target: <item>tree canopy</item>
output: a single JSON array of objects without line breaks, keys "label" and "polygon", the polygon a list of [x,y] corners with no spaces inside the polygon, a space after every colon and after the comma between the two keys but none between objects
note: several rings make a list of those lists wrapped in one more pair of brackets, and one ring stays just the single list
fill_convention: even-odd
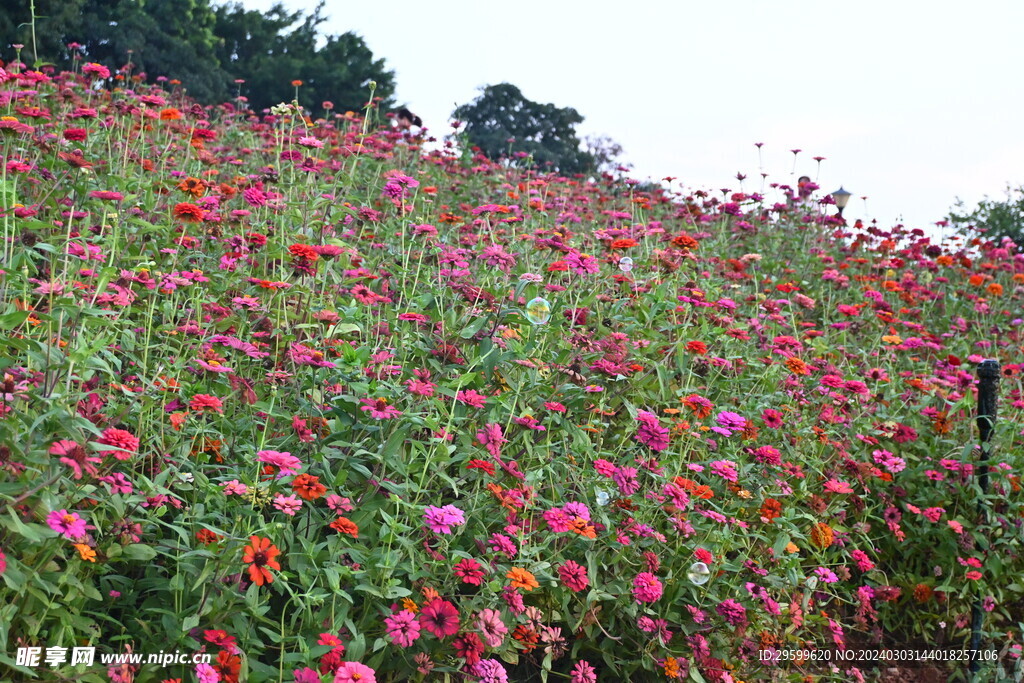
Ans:
[{"label": "tree canopy", "polygon": [[574,127],[585,119],[573,108],[535,102],[525,98],[519,89],[511,84],[504,83],[484,87],[480,96],[473,102],[456,107],[453,117],[465,123],[465,133],[470,143],[480,148],[483,154],[495,161],[503,155],[514,157],[530,156],[535,164],[567,174],[592,172],[596,167],[596,160],[592,154],[582,149]]},{"label": "tree canopy", "polygon": [[[355,33],[322,36],[318,31],[325,20],[322,1],[309,16],[301,11],[289,12],[278,2],[266,13],[245,9],[241,2],[214,7],[209,0],[35,0],[35,29],[33,33],[31,0],[9,0],[0,7],[0,35],[10,36],[10,42],[23,44],[22,59],[30,65],[47,62],[59,68],[72,69],[76,57],[105,65],[114,71],[131,62],[133,74],[145,73],[150,80],[160,75],[179,80],[191,96],[204,103],[220,102],[237,92],[235,80],[245,80],[241,90],[255,110],[295,99],[294,80],[304,81],[299,96],[302,104],[317,109],[323,101],[332,101],[339,110],[359,110],[367,100],[369,80],[377,81],[376,95],[389,107],[394,90],[394,76]],[[76,43],[82,47],[72,50],[67,45]]]},{"label": "tree canopy", "polygon": [[1007,185],[1005,200],[995,200],[985,196],[972,211],[967,211],[962,201],[958,202],[947,218],[951,225],[960,229],[966,229],[971,227],[983,229],[985,238],[998,241],[1005,237],[1011,238],[1018,247],[1024,247],[1024,187],[1013,188]]}]

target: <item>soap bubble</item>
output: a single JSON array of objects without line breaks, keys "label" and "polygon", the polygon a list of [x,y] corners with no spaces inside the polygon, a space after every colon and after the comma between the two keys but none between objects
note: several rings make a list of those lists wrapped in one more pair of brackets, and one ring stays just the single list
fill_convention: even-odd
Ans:
[{"label": "soap bubble", "polygon": [[620,259],[618,263],[618,268],[623,272],[630,272],[633,268],[633,259],[627,256]]},{"label": "soap bubble", "polygon": [[611,492],[606,489],[595,489],[595,494],[598,506],[606,506],[610,502],[611,498]]},{"label": "soap bubble", "polygon": [[551,315],[551,305],[547,300],[541,297],[536,297],[528,302],[525,309],[527,319],[535,325],[548,323]]},{"label": "soap bubble", "polygon": [[710,575],[710,571],[707,565],[702,562],[695,562],[690,567],[687,573],[687,577],[694,585],[702,585],[708,582]]}]

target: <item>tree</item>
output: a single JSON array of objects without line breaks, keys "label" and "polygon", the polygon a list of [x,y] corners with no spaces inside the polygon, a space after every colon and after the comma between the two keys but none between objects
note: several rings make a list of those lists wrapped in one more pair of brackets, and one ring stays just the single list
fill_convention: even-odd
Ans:
[{"label": "tree", "polygon": [[456,108],[451,116],[465,123],[465,133],[470,143],[478,147],[489,159],[496,160],[506,153],[531,155],[534,163],[542,167],[549,165],[553,170],[568,174],[593,172],[597,166],[594,156],[581,148],[574,127],[585,119],[571,107],[560,108],[552,104],[541,104],[525,98],[516,86],[506,83],[484,87],[480,96],[472,102]]},{"label": "tree", "polygon": [[160,76],[179,79],[191,95],[202,101],[214,101],[227,96],[226,76],[219,68],[215,54],[214,13],[207,0],[36,0],[35,5],[35,28],[33,41],[31,0],[9,0],[0,11],[0,35],[11,35],[24,46],[23,58],[30,66],[39,63],[51,63],[62,69],[74,68],[74,53],[66,46],[71,43],[79,43],[82,57],[88,61],[102,63],[114,71],[130,61],[133,65],[132,74],[145,72],[151,79]]},{"label": "tree", "polygon": [[972,211],[966,212],[963,202],[959,199],[947,218],[950,224],[963,232],[972,228],[980,228],[985,230],[984,237],[998,242],[1004,237],[1009,237],[1020,247],[1024,247],[1024,186],[1014,189],[1007,184],[1005,201],[993,200],[986,195]]},{"label": "tree", "polygon": [[282,102],[289,102],[296,96],[292,81],[301,80],[300,103],[308,107],[319,107],[324,100],[333,102],[337,110],[360,110],[367,101],[369,80],[377,83],[376,95],[383,98],[383,106],[390,106],[394,88],[394,72],[385,69],[384,60],[375,58],[360,36],[350,32],[337,36],[328,36],[319,48],[318,27],[327,19],[321,14],[325,3],[321,2],[310,15],[304,17],[301,11],[290,13],[278,2],[265,14],[244,8],[239,2],[217,7],[215,33],[223,40],[217,51],[219,63],[232,79],[245,80],[244,90],[252,108],[258,111]]}]

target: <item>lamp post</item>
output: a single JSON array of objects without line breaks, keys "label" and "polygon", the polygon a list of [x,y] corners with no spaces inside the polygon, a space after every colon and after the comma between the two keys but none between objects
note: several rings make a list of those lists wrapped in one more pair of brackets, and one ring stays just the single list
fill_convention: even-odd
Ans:
[{"label": "lamp post", "polygon": [[852,193],[846,191],[842,186],[837,190],[830,194],[833,198],[838,209],[838,215],[842,217],[844,209],[848,203]]}]

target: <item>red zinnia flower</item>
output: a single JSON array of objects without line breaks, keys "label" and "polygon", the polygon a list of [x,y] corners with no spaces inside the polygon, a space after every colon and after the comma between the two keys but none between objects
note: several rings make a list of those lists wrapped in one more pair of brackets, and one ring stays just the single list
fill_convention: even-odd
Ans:
[{"label": "red zinnia flower", "polygon": [[183,221],[196,223],[201,222],[204,218],[205,213],[203,209],[194,204],[188,203],[177,203],[173,210],[173,216],[178,219]]},{"label": "red zinnia flower", "polygon": [[280,570],[281,568],[278,562],[274,559],[280,552],[269,538],[262,538],[255,536],[250,536],[250,545],[244,547],[243,562],[250,564],[248,568],[248,573],[252,581],[258,586],[273,583],[273,576],[268,569]]},{"label": "red zinnia flower", "polygon": [[189,405],[191,409],[199,412],[203,412],[207,410],[223,413],[221,400],[213,396],[204,394],[197,394],[192,397]]},{"label": "red zinnia flower", "polygon": [[434,598],[422,607],[419,617],[420,625],[440,639],[456,633],[459,628],[459,615],[454,605],[440,598]]},{"label": "red zinnia flower", "polygon": [[463,583],[479,586],[481,585],[484,574],[480,564],[476,560],[469,558],[465,558],[458,563],[452,568],[455,575],[461,578]]}]

